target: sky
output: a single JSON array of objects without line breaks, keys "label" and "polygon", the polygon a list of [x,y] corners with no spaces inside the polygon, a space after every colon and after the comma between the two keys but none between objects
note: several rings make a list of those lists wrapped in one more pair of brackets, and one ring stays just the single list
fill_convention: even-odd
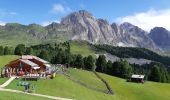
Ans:
[{"label": "sky", "polygon": [[148,31],[154,27],[158,26],[159,27],[164,27],[170,30],[170,0],[0,0],[0,25],[4,25],[7,23],[19,23],[27,25],[33,23],[41,24],[41,25],[45,26],[51,23],[52,22],[60,22],[61,18],[67,16],[69,13],[81,10],[86,10],[91,13],[97,18],[100,18],[108,20],[110,24],[114,22],[120,24],[124,22],[129,22],[147,31]]}]

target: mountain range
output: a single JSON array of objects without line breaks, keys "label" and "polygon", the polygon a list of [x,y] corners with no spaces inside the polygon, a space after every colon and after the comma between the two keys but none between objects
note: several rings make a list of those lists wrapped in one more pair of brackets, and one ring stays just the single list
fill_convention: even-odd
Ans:
[{"label": "mountain range", "polygon": [[36,24],[24,25],[17,23],[8,23],[4,26],[0,26],[0,44],[5,45],[16,45],[20,43],[26,44],[29,45],[42,43],[55,42],[60,42],[70,40],[83,40],[87,41],[91,43],[100,44],[108,44],[116,46],[131,47],[135,47],[146,48],[154,50],[159,49],[165,50],[169,48],[170,46],[170,32],[164,28],[160,27],[156,27],[154,28],[149,32],[147,32],[137,26],[131,24],[127,22],[123,23],[119,25],[115,23],[110,24],[107,20],[95,18],[92,14],[87,11],[83,10],[79,10],[81,11],[71,13],[65,17],[62,18],[60,23],[54,23],[54,22],[49,25],[44,27],[40,25]]}]

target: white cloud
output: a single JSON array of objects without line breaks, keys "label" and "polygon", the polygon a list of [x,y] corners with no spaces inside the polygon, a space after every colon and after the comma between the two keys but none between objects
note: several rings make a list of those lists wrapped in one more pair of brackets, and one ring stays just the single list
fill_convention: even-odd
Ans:
[{"label": "white cloud", "polygon": [[0,20],[0,25],[3,26],[6,24],[5,22],[1,21]]},{"label": "white cloud", "polygon": [[60,4],[54,4],[52,9],[51,12],[52,13],[58,14],[59,13],[66,13],[71,11],[71,8],[68,7],[64,5]]},{"label": "white cloud", "polygon": [[146,12],[137,13],[133,15],[123,17],[119,18],[117,18],[117,22],[119,23],[128,22],[140,27],[141,28],[147,31],[151,31],[149,30],[157,26],[159,27],[163,27],[169,30],[170,30],[170,9],[158,10],[152,9]]},{"label": "white cloud", "polygon": [[18,14],[15,12],[8,11],[0,9],[0,18],[10,17],[16,15]]},{"label": "white cloud", "polygon": [[53,21],[46,21],[41,23],[42,26],[47,26],[53,22],[60,23],[60,21],[59,20],[55,20]]}]

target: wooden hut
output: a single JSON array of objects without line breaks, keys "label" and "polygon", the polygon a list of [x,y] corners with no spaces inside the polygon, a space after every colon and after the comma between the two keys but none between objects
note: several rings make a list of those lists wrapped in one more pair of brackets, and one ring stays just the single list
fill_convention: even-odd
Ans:
[{"label": "wooden hut", "polygon": [[144,75],[139,75],[133,74],[131,77],[131,81],[133,82],[144,83]]},{"label": "wooden hut", "polygon": [[28,74],[35,74],[44,73],[49,66],[50,68],[50,66],[49,62],[46,61],[38,57],[30,55],[24,55],[22,56],[21,57],[21,58],[15,60],[10,62],[9,64],[5,65],[4,69],[3,73],[4,71],[4,75],[10,77],[11,75],[15,75],[20,76]]}]

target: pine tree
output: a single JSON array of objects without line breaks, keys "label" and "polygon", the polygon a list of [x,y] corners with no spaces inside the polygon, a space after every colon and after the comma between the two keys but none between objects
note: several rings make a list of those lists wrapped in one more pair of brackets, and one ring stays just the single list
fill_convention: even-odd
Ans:
[{"label": "pine tree", "polygon": [[106,66],[107,68],[106,63],[107,65],[106,59],[104,55],[99,55],[98,59],[96,61],[96,68],[97,66],[96,71],[105,73],[106,71]]},{"label": "pine tree", "polygon": [[31,47],[27,47],[29,48],[26,48],[25,54],[28,55],[33,55],[33,49]]},{"label": "pine tree", "polygon": [[44,50],[42,50],[39,55],[39,57],[45,60],[50,61],[48,54],[48,52]]},{"label": "pine tree", "polygon": [[3,46],[0,46],[0,55],[3,55],[4,53],[4,51]]},{"label": "pine tree", "polygon": [[95,68],[94,69],[95,65],[94,66],[95,61],[94,58],[90,55],[89,55],[86,60],[85,64],[85,68],[89,70],[94,70]]},{"label": "pine tree", "polygon": [[4,50],[4,55],[10,55],[11,53],[10,48],[9,47],[5,47]]},{"label": "pine tree", "polygon": [[106,71],[107,74],[111,75],[112,73],[112,62],[109,60],[106,65],[107,66]]},{"label": "pine tree", "polygon": [[159,68],[158,65],[154,65],[151,70],[151,72],[149,78],[151,81],[160,82],[161,82],[161,73]]},{"label": "pine tree", "polygon": [[16,55],[21,55],[25,54],[25,48],[26,50],[25,46],[26,45],[20,44],[16,46],[14,53]]},{"label": "pine tree", "polygon": [[82,55],[78,54],[75,61],[75,66],[78,68],[83,68],[84,64]]}]

